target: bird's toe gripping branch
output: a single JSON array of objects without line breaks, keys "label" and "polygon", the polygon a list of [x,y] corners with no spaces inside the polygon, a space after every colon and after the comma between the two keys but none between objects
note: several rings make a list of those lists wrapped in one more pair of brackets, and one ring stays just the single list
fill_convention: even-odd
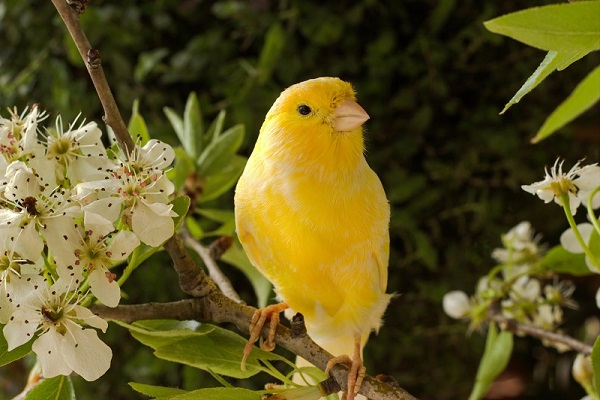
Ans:
[{"label": "bird's toe gripping branch", "polygon": [[274,339],[278,323],[279,325],[280,318],[279,314],[290,306],[285,303],[280,303],[267,306],[267,307],[256,310],[252,318],[249,329],[250,337],[244,349],[241,365],[241,370],[246,370],[245,363],[252,350],[254,344],[258,339],[267,320],[269,320],[269,332],[265,341],[261,343],[261,349],[268,351],[272,351],[275,346]]},{"label": "bird's toe gripping branch", "polygon": [[328,376],[333,367],[338,364],[346,364],[351,369],[348,373],[347,386],[347,392],[344,392],[343,399],[350,400],[354,400],[355,396],[359,391],[362,385],[363,380],[366,374],[366,369],[362,361],[361,352],[361,338],[358,334],[355,338],[354,356],[351,358],[347,355],[343,355],[332,358],[327,364],[325,372]]}]

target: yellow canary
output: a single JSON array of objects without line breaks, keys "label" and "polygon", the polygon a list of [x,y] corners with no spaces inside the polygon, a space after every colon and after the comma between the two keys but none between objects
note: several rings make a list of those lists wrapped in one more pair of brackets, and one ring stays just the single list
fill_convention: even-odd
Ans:
[{"label": "yellow canary", "polygon": [[287,307],[304,315],[308,333],[313,340],[335,356],[352,355],[335,359],[328,368],[339,362],[351,364],[348,395],[351,400],[359,389],[364,374],[361,353],[370,332],[378,329],[391,296],[386,293],[389,246],[389,205],[380,180],[365,160],[362,124],[370,117],[357,103],[352,85],[337,78],[323,77],[298,83],[283,91],[266,116],[254,149],[236,188],[235,209],[237,234],[251,262],[271,281],[282,304],[267,308],[251,340],[247,356],[266,318],[278,318],[278,313]]}]

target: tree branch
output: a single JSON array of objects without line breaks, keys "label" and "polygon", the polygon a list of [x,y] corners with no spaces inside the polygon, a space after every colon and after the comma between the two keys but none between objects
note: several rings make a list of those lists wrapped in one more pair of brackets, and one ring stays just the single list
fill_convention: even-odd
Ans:
[{"label": "tree branch", "polygon": [[[122,321],[129,323],[146,319],[162,319],[193,320],[210,321],[216,323],[232,323],[242,332],[248,332],[251,319],[256,309],[252,307],[237,303],[222,294],[213,286],[214,290],[202,297],[167,303],[152,303],[133,305],[122,305],[112,308],[101,305],[90,306],[91,311],[103,318]],[[276,330],[275,342],[294,353],[306,359],[319,368],[324,369],[329,361],[333,356],[317,345],[306,335],[293,335],[292,330],[280,324]],[[413,396],[401,388],[386,383],[370,376],[366,376],[361,389],[360,393],[372,400],[417,400]],[[348,367],[344,365],[337,365],[332,371],[332,375],[343,390],[347,388],[347,381]],[[262,332],[263,336],[267,337],[269,329],[266,325]]]},{"label": "tree branch", "polygon": [[242,301],[238,294],[233,287],[230,281],[223,273],[211,255],[210,250],[197,241],[186,231],[182,231],[180,235],[187,246],[199,255],[203,261],[209,272],[209,276],[218,287],[224,295],[237,302],[237,303],[241,303]]},{"label": "tree branch", "polygon": [[586,355],[590,355],[592,351],[592,347],[569,336],[562,334],[545,330],[535,326],[519,322],[515,320],[507,318],[498,313],[490,313],[487,319],[498,323],[502,329],[508,331],[516,333],[522,333],[540,339],[567,346],[573,350]]},{"label": "tree branch", "polygon": [[73,2],[74,6],[70,6],[66,0],[51,0],[64,22],[69,32],[75,43],[88,71],[104,110],[104,121],[113,131],[121,148],[128,157],[132,148],[134,148],[133,140],[129,134],[107,81],[101,63],[100,54],[98,50],[92,48],[85,34],[81,28],[79,17],[79,12],[83,12],[85,5],[80,2]]}]

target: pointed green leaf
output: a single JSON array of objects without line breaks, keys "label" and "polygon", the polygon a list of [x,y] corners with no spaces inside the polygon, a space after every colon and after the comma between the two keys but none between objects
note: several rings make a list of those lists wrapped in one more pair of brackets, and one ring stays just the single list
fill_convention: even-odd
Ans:
[{"label": "pointed green leaf", "polygon": [[173,183],[175,187],[176,191],[180,191],[184,189],[188,176],[189,176],[196,171],[196,161],[190,157],[182,147],[178,146],[179,147],[174,148],[175,154],[174,166],[172,170],[167,171],[167,176]]},{"label": "pointed green leaf", "polygon": [[264,308],[267,305],[272,293],[272,284],[252,265],[238,240],[236,239],[229,250],[222,255],[221,260],[237,268],[243,272],[250,282],[257,297],[258,307]]},{"label": "pointed green leaf", "polygon": [[582,276],[589,275],[590,272],[585,262],[585,255],[582,253],[577,254],[569,252],[559,245],[549,250],[540,261],[540,265],[545,269],[559,273],[564,273],[576,276]]},{"label": "pointed green leaf", "polygon": [[285,45],[285,32],[279,23],[274,23],[269,29],[266,35],[265,42],[260,54],[258,64],[258,81],[261,85],[270,79],[272,72]]},{"label": "pointed green leaf", "polygon": [[[283,357],[257,348],[253,349],[246,363],[247,371],[242,371],[240,367],[244,347],[248,340],[228,330],[208,324],[201,324],[194,321],[187,321],[183,322],[162,320],[158,320],[137,322],[131,325],[121,322],[117,323],[130,329],[132,336],[144,344],[154,349],[156,356],[162,359],[188,365],[203,370],[209,370],[217,374],[238,378],[247,378],[265,369],[258,360],[285,360]],[[191,329],[184,329],[185,325]]]},{"label": "pointed green leaf", "polygon": [[16,348],[9,352],[8,349],[8,344],[2,332],[4,325],[0,325],[0,367],[11,363],[25,356],[31,352],[32,340]]},{"label": "pointed green leaf", "polygon": [[584,56],[579,53],[558,53],[554,51],[549,51],[540,65],[517,92],[500,113],[501,114],[505,113],[511,106],[519,102],[521,99],[538,85],[550,74],[555,70],[560,70],[565,68],[571,63]]},{"label": "pointed green leaf", "polygon": [[207,177],[202,195],[198,201],[202,203],[215,199],[232,188],[240,177],[244,169],[247,159],[244,157],[238,155],[234,155],[230,162],[227,165],[227,166],[217,173]]},{"label": "pointed green leaf", "polygon": [[127,128],[132,139],[137,143],[139,138],[140,139],[139,143],[143,146],[150,140],[150,137],[148,129],[144,119],[138,112],[138,102],[137,98],[134,102],[133,111]]},{"label": "pointed green leaf", "polygon": [[173,206],[173,210],[178,216],[174,217],[175,231],[176,233],[180,226],[187,215],[190,205],[191,201],[188,196],[180,196],[170,201]]},{"label": "pointed green leaf", "polygon": [[194,151],[186,147],[190,145],[185,141],[185,133],[184,128],[183,121],[179,115],[175,111],[168,107],[164,107],[163,111],[169,120],[178,138],[186,152],[191,156]]},{"label": "pointed green leaf", "polygon": [[531,46],[544,50],[569,53],[578,52],[588,53],[600,49],[600,1],[578,1],[571,3],[557,4],[531,8],[502,16],[484,23],[485,27],[492,32],[507,36]]},{"label": "pointed green leaf", "polygon": [[133,382],[129,382],[129,385],[136,391],[145,395],[156,398],[159,397],[172,397],[183,394],[188,393],[188,391],[182,389],[166,387],[145,384]]},{"label": "pointed green leaf", "polygon": [[496,326],[493,322],[489,327],[484,353],[479,366],[474,387],[470,395],[469,400],[477,400],[483,398],[486,394],[491,384],[498,375],[506,368],[512,352],[513,342],[513,337],[512,333],[504,331],[499,333]]},{"label": "pointed green leaf", "polygon": [[225,132],[214,141],[209,144],[204,150],[198,162],[198,167],[202,176],[207,177],[221,170],[228,163],[230,159],[239,149],[243,141],[245,132],[244,125],[238,124]]},{"label": "pointed green leaf", "polygon": [[203,129],[202,115],[196,92],[191,92],[186,103],[183,119],[184,135],[188,144],[184,146],[192,158],[197,159],[201,153],[203,148],[203,137],[202,139]]},{"label": "pointed green leaf", "polygon": [[558,107],[546,120],[536,135],[531,141],[536,143],[544,139],[562,127],[598,102],[600,98],[600,66],[598,66],[584,78],[584,79],[574,90]]},{"label": "pointed green leaf", "polygon": [[200,400],[198,399],[207,400],[261,400],[261,394],[247,389],[239,388],[223,388],[219,387],[217,388],[208,388],[195,390],[188,393],[173,397],[169,400]]},{"label": "pointed green leaf", "polygon": [[224,122],[226,114],[226,110],[221,110],[217,116],[213,121],[204,136],[205,136],[204,140],[208,143],[212,143],[221,135]]},{"label": "pointed green leaf", "polygon": [[30,391],[25,398],[25,400],[76,400],[74,389],[71,380],[68,376],[60,376],[45,379]]},{"label": "pointed green leaf", "polygon": [[596,393],[600,393],[600,335],[596,340],[593,347],[591,356],[592,368],[594,372],[593,379],[593,385],[596,391]]}]

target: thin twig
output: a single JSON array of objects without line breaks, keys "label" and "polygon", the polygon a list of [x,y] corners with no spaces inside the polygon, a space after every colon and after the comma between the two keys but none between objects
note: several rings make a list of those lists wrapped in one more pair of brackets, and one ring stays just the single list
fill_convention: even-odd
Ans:
[{"label": "thin twig", "polygon": [[519,322],[515,320],[507,318],[498,313],[493,313],[488,316],[489,319],[498,323],[502,329],[508,331],[516,333],[521,333],[543,340],[564,345],[575,351],[586,355],[590,355],[592,351],[592,347],[567,335],[545,330],[535,326]]},{"label": "thin twig", "polygon": [[209,249],[205,247],[199,242],[194,239],[188,232],[183,230],[180,234],[185,244],[200,256],[208,270],[209,276],[215,283],[223,293],[226,296],[238,303],[243,302],[233,287],[230,280],[225,276],[217,264],[215,260],[211,257]]},{"label": "thin twig", "polygon": [[128,157],[131,151],[134,147],[133,141],[127,130],[126,126],[120,113],[100,62],[100,54],[98,50],[92,48],[87,38],[80,25],[79,15],[77,11],[69,6],[65,0],[51,0],[64,22],[85,64],[95,88],[104,110],[104,121],[113,131],[121,148]]}]

